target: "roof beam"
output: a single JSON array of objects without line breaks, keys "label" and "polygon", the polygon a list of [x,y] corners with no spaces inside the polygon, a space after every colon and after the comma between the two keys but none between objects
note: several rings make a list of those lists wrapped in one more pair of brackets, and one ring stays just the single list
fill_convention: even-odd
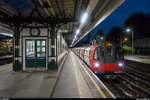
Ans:
[{"label": "roof beam", "polygon": [[39,17],[43,17],[42,16],[39,11],[37,6],[34,1],[35,0],[31,0],[32,5],[34,6],[31,13],[32,15],[30,15],[30,16],[34,15],[32,14],[36,12],[39,16]]},{"label": "roof beam", "polygon": [[61,16],[58,9],[56,4],[54,0],[48,0],[48,3],[51,4],[52,9],[50,10],[54,10],[55,14],[55,16],[59,18],[59,15],[61,18]]},{"label": "roof beam", "polygon": [[55,15],[53,16],[57,15],[55,11],[54,12],[54,8],[50,1],[51,0],[47,0],[48,3],[50,7],[50,9],[52,13],[52,15]]},{"label": "roof beam", "polygon": [[9,15],[0,10],[0,15],[4,17],[11,17]]},{"label": "roof beam", "polygon": [[63,18],[65,18],[66,14],[65,13],[64,4],[64,0],[60,0],[62,1],[63,13]]},{"label": "roof beam", "polygon": [[56,5],[60,14],[63,15],[60,9],[60,7],[57,0],[55,0]]},{"label": "roof beam", "polygon": [[[43,7],[44,10],[49,17],[50,15],[50,14],[47,8]],[[42,7],[43,5],[43,4],[42,0],[39,0],[39,2],[41,5]]]},{"label": "roof beam", "polygon": [[74,19],[76,17],[77,13],[76,14],[77,9],[76,11],[77,7],[78,0],[75,0],[74,3]]},{"label": "roof beam", "polygon": [[3,1],[5,0],[0,0],[0,8],[5,9],[3,10],[7,12],[7,14],[14,16],[15,14],[15,16],[19,15],[19,12],[14,8],[9,5],[5,2]]},{"label": "roof beam", "polygon": [[77,22],[78,20],[74,18],[55,18],[51,17],[43,18],[34,18],[30,17],[32,18],[26,17],[28,18],[18,17],[10,17],[8,18],[0,18],[0,22],[6,23],[10,22],[8,23],[18,24],[22,24],[26,23],[27,24],[28,23],[29,24],[33,22],[37,23],[41,23],[41,24],[45,23],[50,24],[55,24],[66,23],[73,22]]},{"label": "roof beam", "polygon": [[88,6],[89,0],[82,0],[81,9],[80,10],[80,14],[84,11],[85,11]]}]

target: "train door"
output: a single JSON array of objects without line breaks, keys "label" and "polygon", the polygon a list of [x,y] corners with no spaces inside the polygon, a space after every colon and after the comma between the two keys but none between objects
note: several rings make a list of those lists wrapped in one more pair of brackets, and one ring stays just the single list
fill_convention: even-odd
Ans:
[{"label": "train door", "polygon": [[27,39],[25,41],[25,67],[28,68],[46,68],[46,40],[44,39],[36,39],[38,40],[29,39],[31,40]]},{"label": "train door", "polygon": [[105,46],[104,60],[105,66],[105,70],[109,71],[113,71],[115,67],[114,68],[115,64],[114,66],[115,62],[115,47],[113,46]]}]

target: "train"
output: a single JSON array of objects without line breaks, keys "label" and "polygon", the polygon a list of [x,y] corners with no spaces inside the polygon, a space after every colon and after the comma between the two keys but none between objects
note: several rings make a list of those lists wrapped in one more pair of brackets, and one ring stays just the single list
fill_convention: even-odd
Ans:
[{"label": "train", "polygon": [[91,46],[85,47],[81,47],[73,48],[73,52],[82,60],[84,61],[87,66],[88,66],[90,70],[96,74],[107,75],[115,75],[122,74],[124,72],[125,68],[125,63],[124,58],[123,51],[121,47],[109,42],[105,43],[105,45],[100,44],[96,44]]}]

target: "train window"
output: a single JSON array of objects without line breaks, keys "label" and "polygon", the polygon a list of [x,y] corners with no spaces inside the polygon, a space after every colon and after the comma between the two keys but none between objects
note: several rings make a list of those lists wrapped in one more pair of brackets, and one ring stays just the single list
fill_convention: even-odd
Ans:
[{"label": "train window", "polygon": [[102,57],[104,57],[104,51],[102,47],[98,47],[100,48],[96,48],[95,51],[94,55],[94,59],[98,59]]},{"label": "train window", "polygon": [[123,50],[119,47],[114,48],[116,49],[115,52],[115,57],[118,59],[123,59]]},{"label": "train window", "polygon": [[85,56],[88,57],[88,52],[89,51],[85,50]]},{"label": "train window", "polygon": [[106,51],[105,56],[113,56],[113,48],[111,47],[106,47]]},{"label": "train window", "polygon": [[87,52],[86,49],[84,54],[86,57]]},{"label": "train window", "polygon": [[88,50],[88,57],[92,56],[91,55],[91,50]]}]

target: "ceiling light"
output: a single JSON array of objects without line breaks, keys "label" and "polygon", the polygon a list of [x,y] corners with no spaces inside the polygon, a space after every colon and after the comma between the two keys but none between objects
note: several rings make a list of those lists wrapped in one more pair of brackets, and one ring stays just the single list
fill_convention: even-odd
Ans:
[{"label": "ceiling light", "polygon": [[87,21],[88,14],[86,13],[84,13],[81,20],[81,23],[85,23],[86,19]]}]

